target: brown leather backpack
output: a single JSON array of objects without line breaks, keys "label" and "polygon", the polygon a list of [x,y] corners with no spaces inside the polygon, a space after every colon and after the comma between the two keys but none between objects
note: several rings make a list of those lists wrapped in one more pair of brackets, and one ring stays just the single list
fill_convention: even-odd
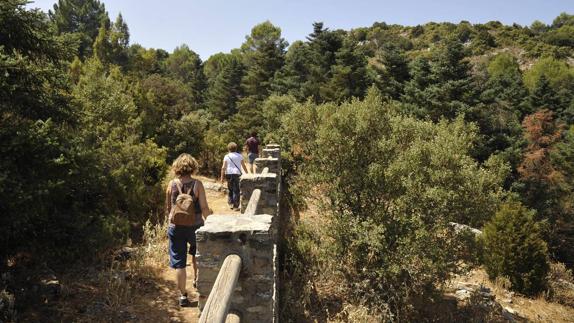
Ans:
[{"label": "brown leather backpack", "polygon": [[172,212],[170,222],[176,225],[191,226],[195,224],[196,220],[195,210],[194,203],[194,197],[192,192],[195,185],[192,186],[186,193],[182,192],[182,183],[178,180],[174,180],[178,190],[179,194],[176,199],[175,203],[172,207]]}]

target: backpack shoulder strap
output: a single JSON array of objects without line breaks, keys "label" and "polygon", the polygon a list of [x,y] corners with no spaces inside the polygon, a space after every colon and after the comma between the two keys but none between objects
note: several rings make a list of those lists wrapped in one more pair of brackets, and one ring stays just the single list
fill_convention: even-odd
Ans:
[{"label": "backpack shoulder strap", "polygon": [[175,183],[178,190],[179,194],[182,194],[182,190],[181,183],[179,179],[174,179],[173,182]]},{"label": "backpack shoulder strap", "polygon": [[197,181],[193,180],[192,181],[190,187],[187,191],[188,196],[189,195],[192,195],[193,197],[193,194],[191,194],[195,186],[195,182]]},{"label": "backpack shoulder strap", "polygon": [[190,191],[191,194],[190,194],[194,200],[197,199],[195,190],[196,186],[197,180],[193,180],[193,182],[191,186]]}]

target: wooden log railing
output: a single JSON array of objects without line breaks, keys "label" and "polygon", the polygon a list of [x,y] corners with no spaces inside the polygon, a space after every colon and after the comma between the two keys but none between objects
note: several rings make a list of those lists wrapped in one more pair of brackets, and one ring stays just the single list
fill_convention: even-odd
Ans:
[{"label": "wooden log railing", "polygon": [[[240,256],[236,254],[230,254],[225,258],[212,288],[200,317],[199,323],[207,323],[240,322],[240,317],[238,313],[229,311],[231,301],[231,297],[238,281],[242,265],[242,260]],[[251,196],[247,207],[243,215],[256,215],[257,207],[261,196],[261,189],[255,189]]]},{"label": "wooden log railing", "polygon": [[261,190],[259,189],[255,189],[252,193],[250,200],[245,210],[244,215],[255,215],[257,210],[258,203],[260,199],[261,195]]},{"label": "wooden log railing", "polygon": [[236,312],[233,311],[229,313],[228,314],[225,322],[228,323],[240,323],[240,314]]},{"label": "wooden log railing", "polygon": [[242,261],[240,255],[232,254],[226,257],[220,270],[210,294],[204,309],[201,314],[199,322],[203,323],[214,322],[221,323],[226,322],[232,293],[234,290],[239,277]]}]

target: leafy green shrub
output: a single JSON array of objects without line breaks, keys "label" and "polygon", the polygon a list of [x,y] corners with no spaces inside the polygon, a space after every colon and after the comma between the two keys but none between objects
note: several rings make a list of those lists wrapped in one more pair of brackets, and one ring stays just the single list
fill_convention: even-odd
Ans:
[{"label": "leafy green shrub", "polygon": [[394,108],[387,103],[383,103],[377,92],[372,89],[363,102],[356,100],[338,105],[297,105],[285,116],[283,125],[293,151],[305,155],[300,168],[302,175],[297,180],[308,181],[312,186],[307,190],[323,202],[322,212],[327,218],[327,235],[338,261],[334,265],[336,270],[344,276],[351,299],[368,303],[374,308],[389,308],[393,315],[404,318],[413,312],[412,305],[417,298],[427,299],[433,295],[435,288],[457,269],[459,239],[449,230],[448,221],[479,225],[493,214],[501,196],[501,184],[506,168],[491,159],[486,166],[479,166],[469,155],[476,132],[475,128],[463,122],[461,118],[452,123],[444,121],[437,124],[393,114]]},{"label": "leafy green shrub", "polygon": [[574,78],[574,70],[566,64],[566,62],[549,57],[544,57],[537,61],[524,75],[524,83],[530,91],[533,91],[539,79],[543,76],[549,81],[553,89],[557,91],[562,88],[567,89],[572,89],[572,85]]},{"label": "leafy green shrub", "polygon": [[95,154],[97,166],[103,174],[108,190],[101,198],[109,210],[110,215],[125,216],[131,221],[143,223],[151,212],[159,212],[163,194],[161,183],[166,170],[166,150],[161,148],[153,141],[143,139],[142,121],[131,93],[128,89],[128,81],[116,67],[107,72],[99,60],[91,59],[85,63],[83,73],[73,92],[75,101],[83,109],[79,121],[82,126],[79,130],[80,144],[83,149],[91,149]]},{"label": "leafy green shrub", "polygon": [[531,295],[542,291],[545,286],[545,279],[549,269],[547,247],[540,235],[540,226],[534,219],[534,212],[529,210],[517,202],[510,202],[503,205],[490,222],[485,225],[483,237],[485,251],[483,257],[483,261],[490,279],[494,279],[501,276],[509,277],[513,289],[520,292]]}]

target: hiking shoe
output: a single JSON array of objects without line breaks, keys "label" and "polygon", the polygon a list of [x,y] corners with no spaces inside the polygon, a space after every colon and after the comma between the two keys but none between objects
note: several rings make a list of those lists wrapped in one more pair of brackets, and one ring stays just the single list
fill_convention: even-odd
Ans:
[{"label": "hiking shoe", "polygon": [[190,303],[187,297],[187,295],[183,295],[185,296],[180,296],[179,299],[179,304],[181,307],[185,307],[190,306]]}]

